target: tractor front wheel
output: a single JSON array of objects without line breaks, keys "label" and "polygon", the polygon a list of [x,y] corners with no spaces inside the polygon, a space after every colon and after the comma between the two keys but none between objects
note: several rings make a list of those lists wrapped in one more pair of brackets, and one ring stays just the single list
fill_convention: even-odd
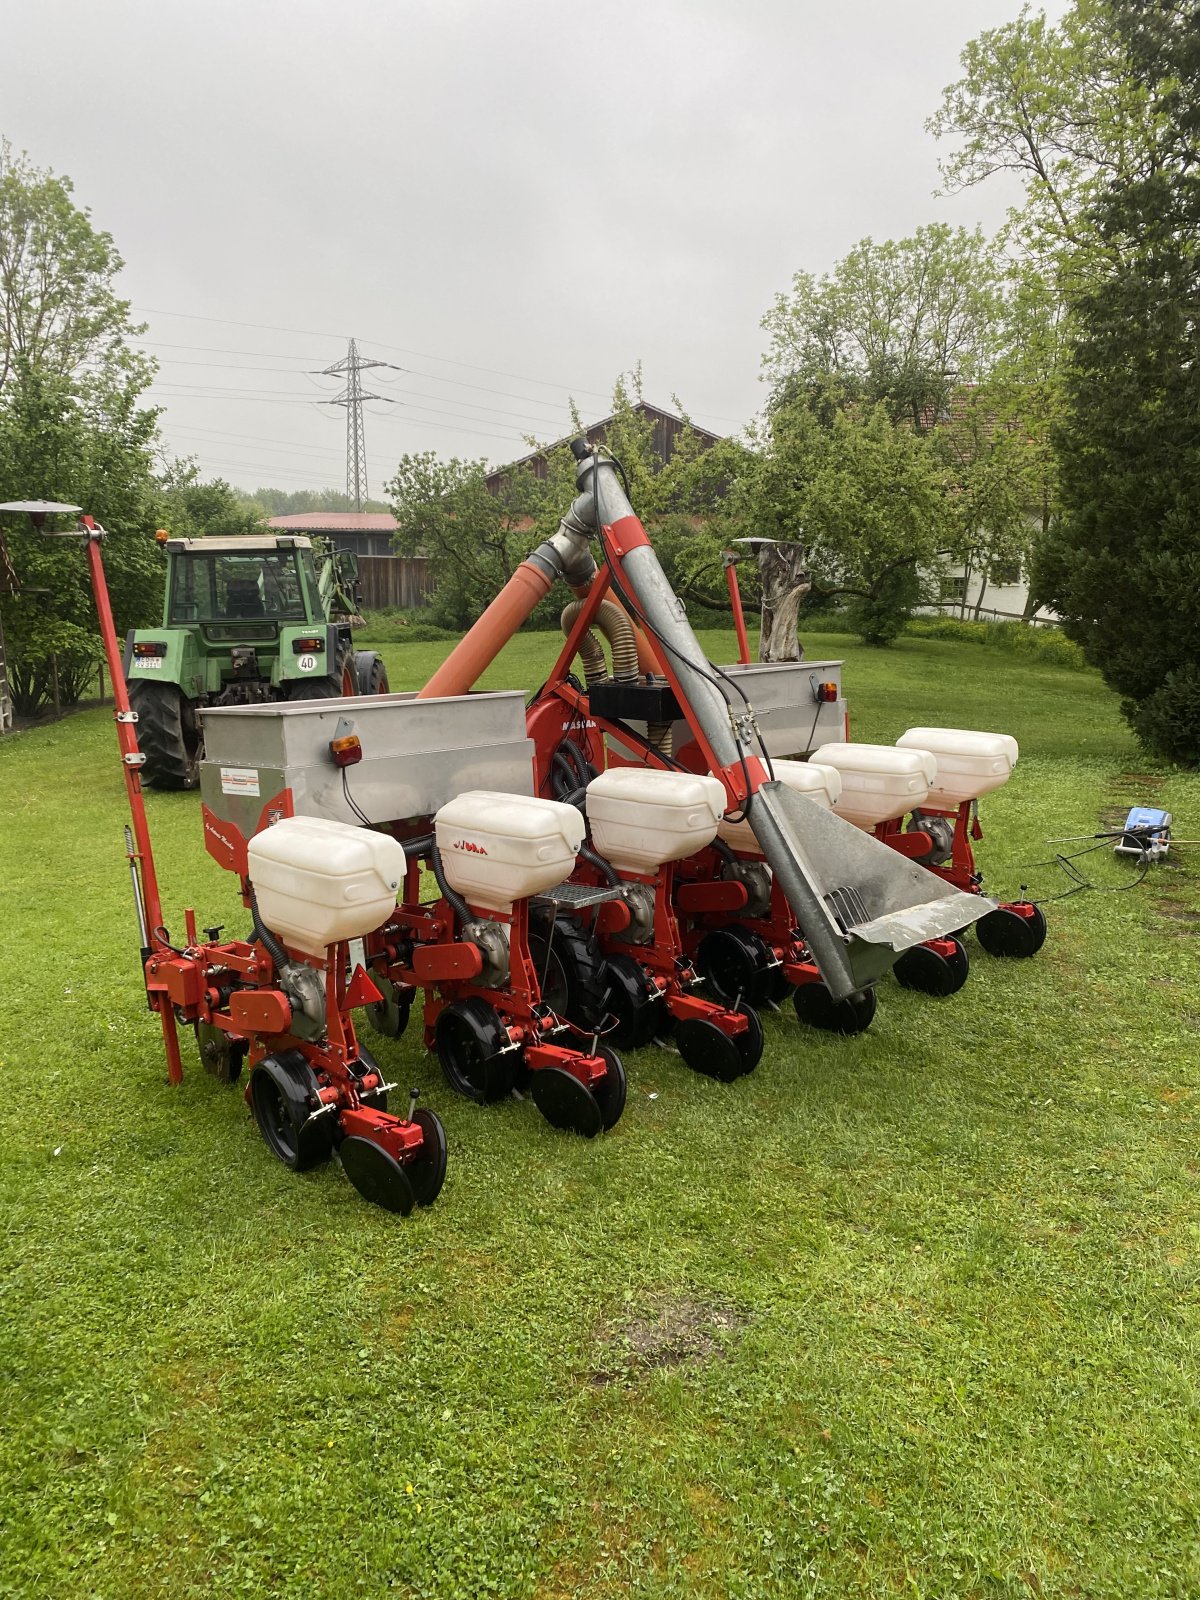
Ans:
[{"label": "tractor front wheel", "polygon": [[198,785],[200,761],[203,755],[203,739],[197,714],[197,703],[184,697],[177,685],[135,678],[128,685],[130,704],[137,717],[136,731],[139,747],[145,759],[141,771],[142,782],[161,789],[190,790]]}]

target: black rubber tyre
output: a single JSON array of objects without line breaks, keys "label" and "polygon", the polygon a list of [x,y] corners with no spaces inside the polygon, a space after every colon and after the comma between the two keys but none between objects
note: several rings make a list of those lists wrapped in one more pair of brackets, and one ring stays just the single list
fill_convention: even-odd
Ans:
[{"label": "black rubber tyre", "polygon": [[740,925],[732,924],[706,933],[697,950],[695,963],[709,992],[723,1004],[733,1006],[740,999],[753,1005],[768,997],[772,973],[770,952],[761,938]]},{"label": "black rubber tyre", "polygon": [[447,1141],[442,1123],[434,1112],[421,1108],[414,1112],[412,1121],[421,1128],[424,1140],[420,1153],[414,1161],[405,1164],[405,1171],[411,1183],[418,1206],[425,1207],[431,1205],[441,1191],[447,1171]]},{"label": "black rubber tyre", "polygon": [[128,685],[131,708],[137,715],[136,731],[139,747],[145,758],[140,774],[143,784],[166,790],[192,790],[198,785],[199,764],[203,754],[203,740],[197,713],[197,703],[187,700],[176,685],[134,678]]},{"label": "black rubber tyre", "polygon": [[630,956],[618,955],[609,958],[606,963],[608,995],[607,1010],[617,1018],[617,1025],[609,1037],[620,1048],[635,1049],[648,1044],[661,1026],[665,1027],[662,1001],[636,961]]},{"label": "black rubber tyre", "polygon": [[954,957],[947,957],[928,945],[917,945],[903,952],[894,964],[892,970],[901,986],[933,997],[946,998],[958,992],[966,981],[969,971],[969,960],[964,946],[956,938]]},{"label": "black rubber tyre", "polygon": [[681,1058],[691,1070],[722,1082],[732,1082],[749,1070],[745,1064],[740,1045],[734,1037],[727,1034],[713,1021],[703,1018],[688,1018],[676,1022],[675,1037]]},{"label": "black rubber tyre", "polygon": [[596,1053],[606,1061],[608,1073],[600,1085],[593,1091],[601,1113],[602,1126],[607,1132],[617,1123],[625,1107],[627,1096],[627,1079],[623,1064],[615,1050],[605,1044],[600,1044]]},{"label": "black rubber tyre", "polygon": [[816,1028],[846,1036],[861,1034],[870,1024],[875,1014],[877,1002],[874,986],[861,990],[843,1000],[834,1001],[824,983],[809,983],[799,986],[793,993],[793,1006],[800,1021]]},{"label": "black rubber tyre", "polygon": [[275,1156],[293,1171],[305,1171],[329,1159],[334,1145],[334,1128],[330,1116],[323,1116],[314,1122],[309,1120],[318,1082],[299,1051],[288,1051],[276,1056],[267,1056],[253,1069],[250,1079],[251,1107],[264,1141]]},{"label": "black rubber tyre", "polygon": [[381,656],[372,651],[360,651],[354,653],[354,668],[357,693],[361,695],[385,694],[389,692],[389,684],[386,666]]},{"label": "black rubber tyre", "polygon": [[232,1084],[239,1079],[249,1046],[245,1040],[234,1041],[228,1032],[210,1024],[196,1022],[195,1035],[201,1063],[205,1071],[222,1082]]},{"label": "black rubber tyre", "polygon": [[449,1086],[456,1092],[479,1103],[493,1103],[506,1097],[514,1086],[519,1052],[508,1049],[509,1039],[497,1011],[478,996],[448,1003],[439,1014],[435,1027],[435,1047]]},{"label": "black rubber tyre", "polygon": [[1013,959],[1028,959],[1037,953],[1045,942],[1047,927],[1045,916],[1039,907],[1033,906],[1031,916],[1027,917],[1006,906],[1001,906],[986,915],[975,924],[976,934],[981,947],[990,955]]},{"label": "black rubber tyre", "polygon": [[758,1013],[750,1007],[743,1006],[740,1013],[747,1018],[747,1029],[742,1033],[734,1035],[733,1039],[743,1063],[743,1072],[748,1073],[754,1070],[761,1059],[764,1047],[764,1032]]},{"label": "black rubber tyre", "polygon": [[364,1009],[369,1025],[381,1036],[394,1039],[403,1036],[408,1024],[415,991],[394,984],[386,978],[376,976],[373,980],[383,997],[381,1001],[368,1004]]},{"label": "black rubber tyre", "polygon": [[289,701],[302,701],[353,696],[358,693],[354,653],[348,649],[340,653],[334,665],[334,670],[328,677],[289,681],[285,689],[285,698]]},{"label": "black rubber tyre", "polygon": [[541,991],[541,999],[556,1014],[582,1028],[594,1029],[603,1027],[611,1015],[610,982],[605,961],[574,918],[559,915],[551,924],[551,916],[539,910],[530,917],[529,944]]}]

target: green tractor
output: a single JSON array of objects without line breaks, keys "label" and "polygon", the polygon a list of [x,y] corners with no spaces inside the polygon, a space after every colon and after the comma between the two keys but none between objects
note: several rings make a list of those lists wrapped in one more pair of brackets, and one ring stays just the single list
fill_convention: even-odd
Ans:
[{"label": "green tractor", "polygon": [[316,547],[305,536],[252,536],[165,540],[167,569],[162,627],[131,631],[126,640],[124,670],[144,761],[142,781],[163,789],[195,788],[203,751],[202,708],[388,692],[387,670],[377,652],[354,651],[350,629],[361,620],[357,615],[357,557]]}]

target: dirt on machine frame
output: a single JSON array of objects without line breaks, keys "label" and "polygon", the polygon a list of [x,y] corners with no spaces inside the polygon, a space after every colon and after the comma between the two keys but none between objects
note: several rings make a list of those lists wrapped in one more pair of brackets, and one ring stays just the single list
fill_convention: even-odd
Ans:
[{"label": "dirt on machine frame", "polygon": [[123,663],[132,709],[137,713],[139,743],[145,758],[142,781],[163,789],[196,788],[203,751],[202,711],[208,707],[319,699],[388,692],[387,670],[377,652],[354,650],[351,629],[358,624],[357,559],[352,553],[329,550],[300,535],[160,539],[167,563],[162,624],[128,633]]}]

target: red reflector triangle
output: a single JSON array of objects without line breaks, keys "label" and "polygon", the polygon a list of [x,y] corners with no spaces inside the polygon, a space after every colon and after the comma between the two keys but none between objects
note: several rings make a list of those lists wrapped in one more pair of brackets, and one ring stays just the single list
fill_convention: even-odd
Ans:
[{"label": "red reflector triangle", "polygon": [[382,1001],[383,996],[360,963],[356,967],[345,995],[345,1003],[348,1009],[355,1009],[370,1004]]}]

